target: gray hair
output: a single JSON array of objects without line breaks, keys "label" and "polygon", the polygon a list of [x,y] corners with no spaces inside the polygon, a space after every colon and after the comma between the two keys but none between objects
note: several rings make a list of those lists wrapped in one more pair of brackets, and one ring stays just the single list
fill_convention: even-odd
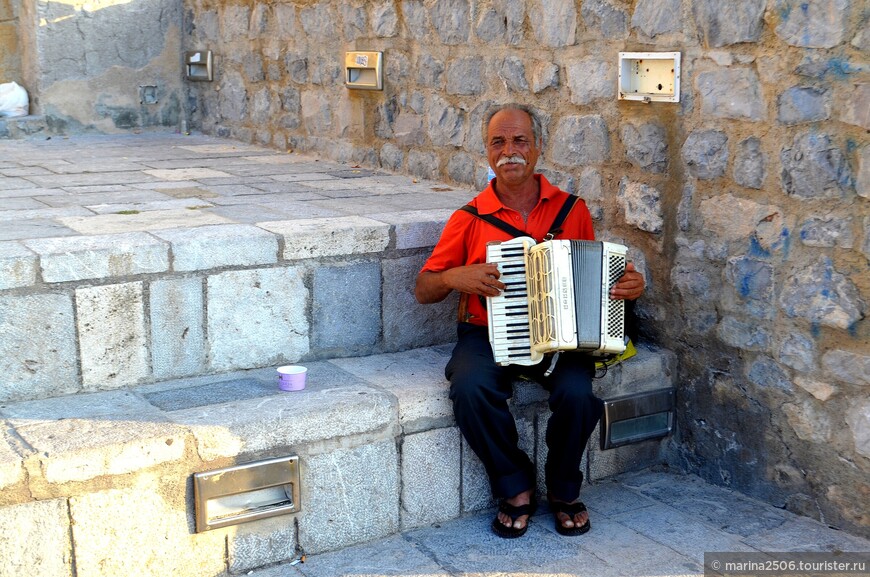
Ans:
[{"label": "gray hair", "polygon": [[487,110],[484,119],[482,127],[482,132],[484,147],[487,148],[487,138],[488,128],[492,118],[499,112],[505,110],[519,110],[527,113],[530,118],[533,136],[537,148],[541,150],[543,143],[543,134],[542,123],[536,112],[530,107],[526,105],[517,103],[509,103],[494,106]]}]

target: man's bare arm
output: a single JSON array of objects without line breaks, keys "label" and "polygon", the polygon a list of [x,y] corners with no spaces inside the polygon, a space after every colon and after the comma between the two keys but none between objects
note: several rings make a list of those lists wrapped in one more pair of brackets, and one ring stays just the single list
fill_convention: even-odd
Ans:
[{"label": "man's bare arm", "polygon": [[633,263],[628,261],[625,272],[610,291],[611,298],[615,299],[634,300],[638,298],[643,294],[645,287],[645,278],[638,272],[637,272]]},{"label": "man's bare arm", "polygon": [[471,294],[476,294],[484,296],[497,296],[506,286],[498,280],[500,274],[495,264],[482,263],[472,265],[457,267],[440,272],[424,271],[418,275],[415,288],[415,298],[422,304],[428,304],[442,301],[454,290]]}]

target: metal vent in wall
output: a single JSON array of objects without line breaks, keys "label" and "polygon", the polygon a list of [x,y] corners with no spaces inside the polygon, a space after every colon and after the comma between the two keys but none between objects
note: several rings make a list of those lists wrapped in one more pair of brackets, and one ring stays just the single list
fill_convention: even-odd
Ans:
[{"label": "metal vent in wall", "polygon": [[666,388],[618,397],[604,401],[604,413],[600,427],[601,434],[600,445],[602,450],[609,449],[651,439],[665,437],[672,432],[674,424],[675,400],[675,392],[673,388]]}]

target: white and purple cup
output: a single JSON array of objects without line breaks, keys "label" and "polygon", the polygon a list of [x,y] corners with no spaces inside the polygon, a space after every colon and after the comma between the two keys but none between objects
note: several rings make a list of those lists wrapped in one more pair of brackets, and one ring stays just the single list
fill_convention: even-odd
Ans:
[{"label": "white and purple cup", "polygon": [[277,368],[278,376],[278,388],[284,391],[299,391],[305,388],[307,372],[307,368],[302,366],[289,365]]}]

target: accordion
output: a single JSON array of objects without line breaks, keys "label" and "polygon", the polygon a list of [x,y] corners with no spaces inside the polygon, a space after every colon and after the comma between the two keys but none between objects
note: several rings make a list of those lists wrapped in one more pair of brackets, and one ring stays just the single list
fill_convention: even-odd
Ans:
[{"label": "accordion", "polygon": [[625,271],[627,247],[618,244],[596,241],[550,240],[539,243],[528,237],[519,237],[509,241],[488,243],[486,251],[486,261],[497,265],[501,275],[499,279],[506,287],[499,296],[486,298],[490,340],[497,364],[535,365],[541,361],[546,353],[557,351],[580,351],[599,356],[622,353],[625,349],[625,301],[611,299],[608,292]]}]

